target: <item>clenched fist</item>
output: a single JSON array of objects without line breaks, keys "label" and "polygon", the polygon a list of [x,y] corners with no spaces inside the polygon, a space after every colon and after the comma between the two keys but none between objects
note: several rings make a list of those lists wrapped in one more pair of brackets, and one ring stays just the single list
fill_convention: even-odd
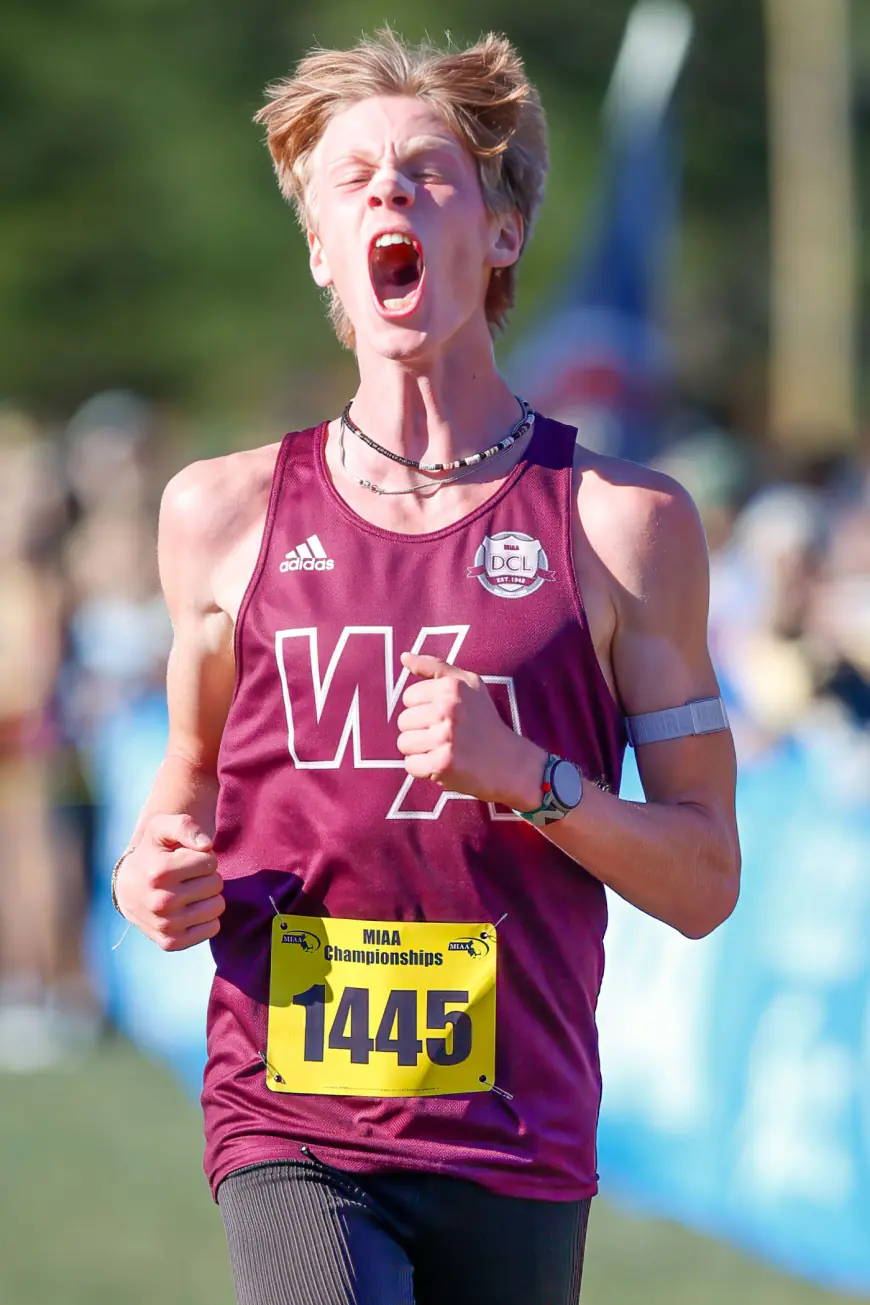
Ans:
[{"label": "clenched fist", "polygon": [[402,653],[402,664],[420,679],[408,687],[403,696],[404,709],[398,719],[398,747],[410,776],[432,779],[446,789],[522,810],[532,810],[539,805],[546,752],[514,732],[501,718],[483,680],[477,674],[457,668],[433,656]]},{"label": "clenched fist", "polygon": [[117,900],[124,916],[165,951],[181,951],[218,934],[225,903],[211,837],[188,815],[161,815],[151,819],[140,842],[119,868],[116,886]]}]

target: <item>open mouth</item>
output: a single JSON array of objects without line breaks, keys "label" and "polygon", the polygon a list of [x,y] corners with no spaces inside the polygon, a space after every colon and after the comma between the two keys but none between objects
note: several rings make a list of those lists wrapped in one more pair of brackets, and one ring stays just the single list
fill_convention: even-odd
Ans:
[{"label": "open mouth", "polygon": [[409,312],[416,304],[423,278],[424,268],[422,250],[418,242],[410,235],[394,232],[379,235],[371,246],[369,258],[371,283],[380,306],[391,315]]}]

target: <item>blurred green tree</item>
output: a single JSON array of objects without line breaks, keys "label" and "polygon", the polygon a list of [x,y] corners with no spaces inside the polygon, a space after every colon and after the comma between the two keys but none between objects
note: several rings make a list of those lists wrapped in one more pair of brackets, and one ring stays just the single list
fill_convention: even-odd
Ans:
[{"label": "blurred green tree", "polygon": [[[100,385],[126,385],[191,411],[248,414],[286,393],[299,394],[339,359],[306,268],[303,242],[273,183],[267,154],[251,121],[268,79],[284,74],[313,42],[344,45],[386,20],[411,38],[450,32],[460,42],[492,27],[508,32],[523,52],[550,112],[554,164],[549,199],[520,281],[519,326],[540,310],[582,233],[599,141],[598,112],[631,0],[536,0],[393,0],[388,11],[369,0],[245,0],[7,0],[0,32],[0,134],[6,192],[0,215],[0,396],[60,415]],[[687,231],[678,278],[676,325],[689,381],[714,394],[744,365],[755,365],[765,348],[767,272],[766,120],[762,18],[757,0],[693,0],[698,35],[683,94]],[[870,28],[864,7],[854,21]]]}]

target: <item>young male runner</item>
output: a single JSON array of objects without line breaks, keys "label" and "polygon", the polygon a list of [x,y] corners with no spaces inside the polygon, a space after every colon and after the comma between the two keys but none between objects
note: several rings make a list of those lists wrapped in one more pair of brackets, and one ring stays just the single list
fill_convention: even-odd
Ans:
[{"label": "young male runner", "polygon": [[[574,430],[527,411],[495,370],[491,336],[512,303],[514,271],[541,198],[547,163],[543,110],[510,44],[492,35],[464,52],[407,47],[388,32],[347,52],[317,51],[273,89],[262,115],[283,191],[299,205],[316,283],[330,292],[339,337],[356,349],[361,381],[347,415],[264,448],[188,467],[165,491],[159,543],[163,583],[176,630],[168,677],[171,741],[115,884],[121,912],[167,951],[211,939],[216,962],[204,1090],[207,1171],[225,1220],[239,1301],[248,1304],[561,1305],[578,1297],[589,1200],[596,1191],[595,1132],[600,1090],[595,1023],[606,915],[604,885],[692,938],[706,935],[731,913],[739,890],[733,752],[706,646],[707,556],[689,497],[666,477],[583,450]],[[648,805],[617,798],[627,716],[632,723]]]}]

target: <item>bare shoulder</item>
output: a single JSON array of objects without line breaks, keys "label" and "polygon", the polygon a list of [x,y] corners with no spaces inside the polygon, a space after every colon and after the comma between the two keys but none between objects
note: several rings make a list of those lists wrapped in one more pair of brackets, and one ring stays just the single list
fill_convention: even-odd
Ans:
[{"label": "bare shoulder", "polygon": [[[175,597],[198,606],[216,605],[224,610],[237,606],[232,597],[239,586],[234,577],[253,568],[265,518],[280,443],[192,463],[174,476],[166,486],[161,503],[158,547],[162,585],[171,608]],[[229,588],[229,601],[223,594]]]},{"label": "bare shoulder", "polygon": [[600,455],[578,446],[575,455],[574,468],[578,516],[589,544],[612,577],[623,600],[660,600],[669,594],[699,592],[705,603],[708,568],[706,541],[701,521],[693,500],[685,488],[668,475],[622,459]]},{"label": "bare shoulder", "polygon": [[161,506],[161,534],[177,535],[187,546],[201,544],[211,547],[229,548],[260,514],[265,513],[280,443],[195,462],[184,468],[171,479],[164,490]]}]

